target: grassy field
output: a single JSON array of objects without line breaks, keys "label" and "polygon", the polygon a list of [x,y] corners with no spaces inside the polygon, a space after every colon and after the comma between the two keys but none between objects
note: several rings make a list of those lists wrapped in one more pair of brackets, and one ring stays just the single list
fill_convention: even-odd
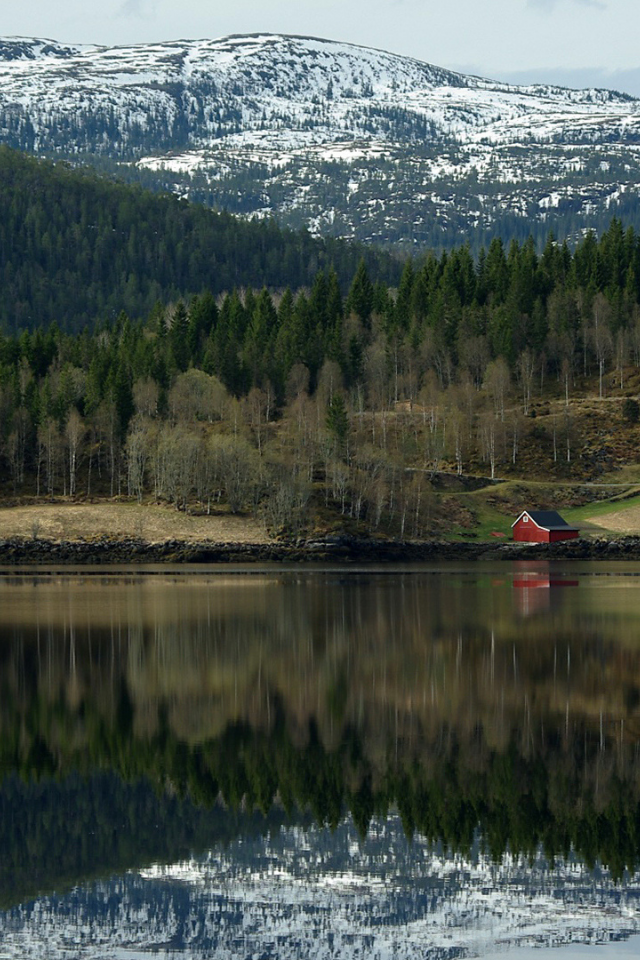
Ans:
[{"label": "grassy field", "polygon": [[262,525],[254,519],[222,513],[206,516],[189,515],[164,506],[132,503],[53,503],[44,503],[0,508],[0,539],[15,537],[30,537],[55,540],[85,540],[106,535],[118,538],[137,538],[156,543],[174,539],[193,542],[208,541],[229,543],[264,542],[268,539]]}]

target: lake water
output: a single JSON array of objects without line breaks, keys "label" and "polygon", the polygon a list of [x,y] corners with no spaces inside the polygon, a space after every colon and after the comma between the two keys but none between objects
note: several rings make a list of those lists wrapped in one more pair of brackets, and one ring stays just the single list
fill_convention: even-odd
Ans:
[{"label": "lake water", "polygon": [[548,951],[567,960],[640,954],[640,565],[525,563],[449,564],[373,568],[256,567],[0,569],[0,958],[106,958],[371,958],[543,957]]}]

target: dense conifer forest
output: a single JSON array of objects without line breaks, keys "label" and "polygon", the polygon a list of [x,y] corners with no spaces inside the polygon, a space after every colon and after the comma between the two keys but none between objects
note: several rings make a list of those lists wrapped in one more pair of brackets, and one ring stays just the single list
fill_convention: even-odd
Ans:
[{"label": "dense conifer forest", "polygon": [[113,320],[123,309],[134,318],[146,316],[158,299],[164,303],[209,289],[215,295],[238,286],[281,288],[289,285],[295,288],[310,284],[319,268],[334,268],[344,289],[363,254],[375,274],[393,282],[401,270],[397,257],[335,240],[320,241],[306,232],[280,229],[274,222],[249,222],[185,202],[170,194],[160,196],[132,186],[110,182],[86,169],[74,169],[64,163],[53,164],[29,158],[0,146],[0,330],[13,333],[45,327],[54,321],[65,331],[76,332],[101,320]]}]

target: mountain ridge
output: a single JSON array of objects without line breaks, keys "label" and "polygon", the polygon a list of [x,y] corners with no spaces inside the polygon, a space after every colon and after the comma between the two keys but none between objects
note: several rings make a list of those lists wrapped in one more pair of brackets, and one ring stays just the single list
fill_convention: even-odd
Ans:
[{"label": "mountain ridge", "polygon": [[[422,69],[426,68],[441,77],[456,78],[460,86],[479,84],[513,92],[521,91],[534,92],[544,91],[584,93],[595,92],[603,93],[625,101],[636,101],[640,99],[623,91],[601,86],[574,87],[555,83],[536,83],[520,84],[503,81],[479,74],[468,74],[461,71],[440,66],[413,56],[397,54],[390,50],[331,38],[300,34],[285,34],[256,31],[251,33],[235,33],[216,38],[199,37],[115,45],[97,44],[67,44],[48,37],[6,36],[0,38],[0,60],[12,61],[20,59],[11,48],[15,47],[22,51],[23,59],[33,60],[44,55],[65,58],[77,55],[112,53],[153,48],[194,47],[205,45],[212,47],[236,42],[259,41],[269,42],[288,41],[301,41],[306,44],[319,44],[324,46],[356,50],[415,65]],[[42,49],[29,55],[25,51],[39,45]]]},{"label": "mountain ridge", "polygon": [[563,238],[577,238],[590,228],[601,229],[615,214],[640,227],[640,101],[627,94],[595,88],[581,90],[538,84],[519,86],[451,71],[416,59],[333,40],[260,33],[120,46],[71,46],[36,38],[0,38],[0,142],[28,152],[118,165],[118,173],[243,216],[275,217],[283,224],[321,234],[415,247],[445,247],[468,240],[477,248],[492,234],[521,237],[534,223],[540,239],[552,229]]}]

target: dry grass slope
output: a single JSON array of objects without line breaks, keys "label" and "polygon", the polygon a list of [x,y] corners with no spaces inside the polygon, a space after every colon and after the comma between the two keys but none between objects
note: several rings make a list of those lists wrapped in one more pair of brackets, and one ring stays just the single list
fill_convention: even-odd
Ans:
[{"label": "dry grass slope", "polygon": [[219,543],[260,543],[269,540],[262,525],[252,518],[225,514],[206,516],[188,515],[164,506],[113,503],[91,504],[64,503],[48,504],[43,503],[26,506],[0,508],[0,540],[15,537],[35,537],[54,540],[87,540],[105,535],[117,538],[139,538],[154,544],[174,539],[192,542],[211,541]]},{"label": "dry grass slope", "polygon": [[588,517],[585,519],[596,527],[609,531],[625,535],[640,535],[640,506],[636,505],[619,511],[599,516]]}]

